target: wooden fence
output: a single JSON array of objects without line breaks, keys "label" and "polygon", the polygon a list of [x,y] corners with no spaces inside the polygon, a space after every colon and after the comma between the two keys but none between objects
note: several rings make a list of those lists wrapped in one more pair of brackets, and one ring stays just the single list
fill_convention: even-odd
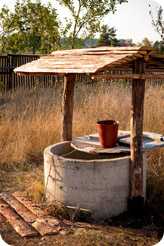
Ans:
[{"label": "wooden fence", "polygon": [[52,87],[56,84],[57,78],[53,76],[44,76],[40,77],[30,76],[19,76],[13,72],[14,68],[15,68],[24,64],[30,62],[39,58],[41,56],[37,55],[17,55],[10,54],[6,55],[0,55],[0,90],[8,91],[6,90],[8,90],[20,88],[20,87],[25,89],[29,88],[30,89],[36,86],[38,86],[42,88],[48,87]]}]

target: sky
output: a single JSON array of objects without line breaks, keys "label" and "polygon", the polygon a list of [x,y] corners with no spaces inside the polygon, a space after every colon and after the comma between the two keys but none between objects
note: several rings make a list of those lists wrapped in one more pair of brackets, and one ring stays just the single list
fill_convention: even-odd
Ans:
[{"label": "sky", "polygon": [[[164,0],[156,0],[158,1],[150,0],[128,0],[128,3],[124,3],[120,5],[118,5],[117,10],[117,12],[113,15],[114,14],[109,14],[109,15],[105,17],[105,23],[109,25],[110,27],[114,27],[117,31],[117,38],[128,39],[133,39],[134,42],[140,42],[146,37],[153,41],[158,40],[160,40],[160,36],[156,32],[153,26],[152,25],[151,18],[149,14],[149,3],[151,4],[154,15],[154,17],[160,5],[164,6]],[[10,8],[12,9],[14,5],[16,0],[0,0],[0,7],[1,7],[5,4]],[[66,14],[64,10],[60,8],[59,14],[61,18],[66,15]],[[42,2],[46,3],[49,1],[53,4],[54,0],[42,0]],[[56,7],[56,5],[53,6]]]}]

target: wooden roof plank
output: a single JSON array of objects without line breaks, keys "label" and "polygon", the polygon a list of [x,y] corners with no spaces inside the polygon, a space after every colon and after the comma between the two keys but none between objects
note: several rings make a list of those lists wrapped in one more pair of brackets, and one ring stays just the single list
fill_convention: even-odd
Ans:
[{"label": "wooden roof plank", "polygon": [[41,57],[40,59],[33,61],[15,69],[15,72],[19,74],[32,75],[55,74],[84,73],[88,73],[93,74],[100,71],[114,67],[121,66],[130,64],[134,60],[139,58],[143,58],[150,53],[151,49],[144,47],[96,47],[98,48],[79,49],[67,50],[63,50],[52,52],[50,55]]}]

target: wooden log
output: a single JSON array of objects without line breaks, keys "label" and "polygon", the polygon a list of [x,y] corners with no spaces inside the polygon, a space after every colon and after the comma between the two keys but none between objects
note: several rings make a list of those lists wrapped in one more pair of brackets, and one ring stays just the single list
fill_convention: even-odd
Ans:
[{"label": "wooden log", "polygon": [[[132,96],[131,117],[131,151],[130,172],[130,197],[134,200],[136,204],[141,205],[143,201],[143,124],[144,104],[145,84],[145,80],[135,79],[132,82]],[[134,62],[134,70],[133,68],[134,73],[138,73],[140,74],[144,73],[145,69],[145,65],[143,60],[140,59]]]},{"label": "wooden log", "polygon": [[74,94],[74,88],[75,78],[75,74],[64,75],[64,87],[62,107],[62,125],[61,140],[64,141],[71,141],[72,139],[72,130],[73,112],[73,106],[74,100],[73,102]]},{"label": "wooden log", "polygon": [[37,218],[37,216],[33,213],[20,202],[14,197],[11,195],[7,193],[1,193],[0,196],[3,200],[7,203],[22,217],[27,223],[31,223],[35,221]]},{"label": "wooden log", "polygon": [[29,225],[13,210],[6,202],[1,199],[0,200],[0,212],[7,220],[12,226],[19,235],[23,237],[34,236],[38,235],[37,231],[34,229]]}]

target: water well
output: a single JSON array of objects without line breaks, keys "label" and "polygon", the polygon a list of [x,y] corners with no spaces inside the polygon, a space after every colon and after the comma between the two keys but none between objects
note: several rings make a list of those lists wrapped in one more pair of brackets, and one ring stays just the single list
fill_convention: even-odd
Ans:
[{"label": "water well", "polygon": [[[127,197],[129,202],[129,207],[131,211],[142,210],[144,206],[146,175],[146,150],[143,146],[144,97],[145,93],[145,85],[148,80],[164,79],[164,57],[154,53],[150,47],[96,47],[98,48],[77,49],[52,52],[50,55],[41,57],[40,59],[24,65],[15,69],[16,73],[22,75],[31,75],[40,76],[47,75],[63,77],[62,117],[61,128],[61,143],[49,147],[45,150],[44,159],[45,185],[45,190],[47,201],[52,202],[56,200],[62,202],[66,205],[70,205],[87,208],[91,209],[96,217],[104,217],[118,214],[127,209]],[[74,92],[75,82],[84,74],[88,76],[94,81],[98,80],[107,83],[113,80],[128,80],[131,84],[132,99],[131,104],[130,137],[130,153],[119,156],[99,153],[94,156],[86,153],[80,153],[71,147],[74,97]],[[156,147],[162,147],[158,137],[156,143]],[[147,145],[150,150],[154,148],[151,142]],[[110,117],[110,108],[108,104],[109,110]],[[115,119],[117,121],[117,114]]]},{"label": "water well", "polygon": [[[82,208],[90,210],[95,218],[105,218],[117,215],[127,210],[127,202],[130,188],[129,185],[129,171],[130,155],[123,149],[125,151],[118,153],[103,153],[104,150],[99,151],[102,153],[89,153],[75,149],[69,140],[50,146],[44,150],[44,171],[46,191],[46,199],[51,203],[57,201],[67,206],[70,206]],[[144,154],[143,169],[143,187],[144,199],[146,195],[146,153]],[[160,143],[164,145],[164,142],[151,141],[147,141],[144,148],[150,149],[158,147]],[[95,141],[86,141],[87,135],[80,138],[76,138],[76,141],[90,145]],[[159,135],[155,133],[154,137],[159,138]],[[99,144],[98,139],[96,144]],[[149,135],[153,135],[150,132]],[[122,151],[122,146],[120,148]]]}]

